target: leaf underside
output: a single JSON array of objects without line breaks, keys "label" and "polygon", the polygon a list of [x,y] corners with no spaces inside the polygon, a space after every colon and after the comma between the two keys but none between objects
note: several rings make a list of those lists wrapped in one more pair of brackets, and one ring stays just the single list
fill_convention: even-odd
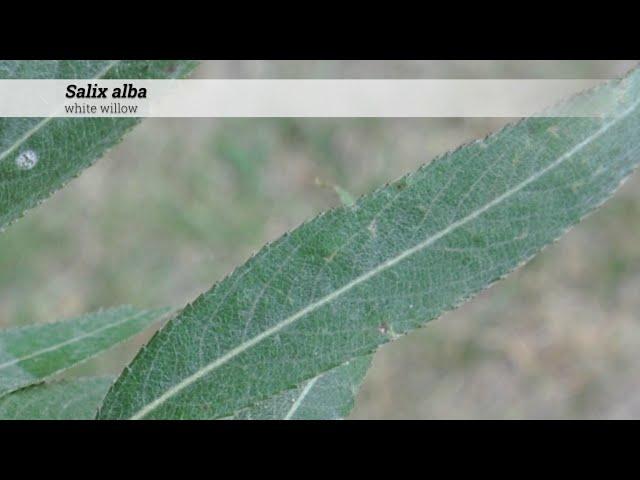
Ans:
[{"label": "leaf underside", "polygon": [[[140,120],[133,118],[0,118],[0,231],[63,186],[99,158]],[[196,62],[188,61],[0,61],[0,79],[133,79],[137,78],[152,79],[176,78],[184,76],[194,68]],[[30,168],[25,168],[20,159],[26,152],[38,161]]]},{"label": "leaf underside", "polygon": [[529,118],[439,158],[416,172],[361,198],[352,206],[335,209],[312,220],[267,246],[237,270],[192,303],[152,339],[109,391],[98,418],[223,418],[294,387],[301,387],[309,380],[356,357],[374,352],[379,346],[451,310],[531,258],[596,207],[603,203],[638,164],[640,145],[640,74],[636,69],[625,80],[612,82],[568,101],[590,103],[605,96],[616,100],[601,117]]},{"label": "leaf underside", "polygon": [[169,309],[141,310],[125,306],[88,314],[72,319],[52,323],[0,330],[0,397],[18,389],[37,383],[84,361],[128,339],[144,330],[166,313]]},{"label": "leaf underside", "polygon": [[259,402],[238,412],[231,418],[238,420],[335,420],[342,419],[348,415],[352,409],[357,392],[371,363],[371,355],[356,358],[345,364],[328,371],[306,382],[297,388],[291,389]]},{"label": "leaf underside", "polygon": [[4,397],[0,398],[0,420],[89,420],[95,417],[96,412],[106,393],[113,381],[113,377],[99,377],[95,378],[81,378],[68,381],[62,381],[49,384],[40,384],[22,389]]}]

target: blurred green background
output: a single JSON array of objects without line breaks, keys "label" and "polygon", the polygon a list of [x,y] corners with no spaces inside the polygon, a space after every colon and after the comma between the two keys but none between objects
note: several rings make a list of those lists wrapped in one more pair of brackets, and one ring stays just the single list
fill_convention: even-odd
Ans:
[{"label": "blurred green background", "polygon": [[[66,318],[103,307],[125,304],[180,307],[211,286],[261,246],[319,212],[340,203],[335,184],[358,196],[417,167],[441,153],[499,128],[506,119],[147,119],[99,162],[0,236],[0,328]],[[609,203],[526,266],[458,310],[379,350],[361,391],[351,418],[640,418],[640,214],[640,175],[635,175]],[[495,62],[343,61],[204,61],[193,76],[202,78],[606,78],[622,75],[637,63],[633,61]],[[146,334],[74,370],[71,375],[119,371],[151,333]]]}]

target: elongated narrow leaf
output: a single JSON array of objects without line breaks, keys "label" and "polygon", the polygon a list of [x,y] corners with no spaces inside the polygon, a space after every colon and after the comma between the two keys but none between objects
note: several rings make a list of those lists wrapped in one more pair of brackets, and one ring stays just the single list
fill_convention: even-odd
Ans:
[{"label": "elongated narrow leaf", "polygon": [[573,99],[567,104],[606,105],[607,109],[601,117],[529,118],[439,158],[414,173],[359,199],[353,206],[339,208],[318,217],[262,249],[257,255],[190,305],[153,338],[111,389],[99,414],[101,418],[225,418],[245,407],[298,385],[353,358],[374,352],[378,346],[422,325],[458,305],[519,266],[606,200],[631,172],[640,158],[640,72],[635,71],[623,81],[617,81]]},{"label": "elongated narrow leaf", "polygon": [[0,398],[0,420],[88,420],[94,418],[98,408],[113,381],[112,377],[100,377],[96,378],[83,378],[46,384],[40,384],[22,389]]},{"label": "elongated narrow leaf", "polygon": [[[0,231],[30,208],[36,205],[77,175],[101,156],[139,121],[133,118],[51,118],[0,118]],[[173,78],[183,76],[195,66],[195,62],[177,61],[0,61],[0,79],[31,79],[35,78],[68,79],[130,79],[139,78],[152,79]]]},{"label": "elongated narrow leaf", "polygon": [[357,392],[371,363],[371,355],[358,358],[311,379],[299,387],[281,393],[270,399],[264,400],[237,413],[233,418],[240,420],[258,419],[263,420],[314,420],[341,419],[347,416],[352,409]]},{"label": "elongated narrow leaf", "polygon": [[126,306],[102,311],[63,321],[4,330],[0,330],[0,396],[23,387],[39,382],[54,374],[69,368],[94,356],[139,333],[161,317],[169,309],[141,310]]}]

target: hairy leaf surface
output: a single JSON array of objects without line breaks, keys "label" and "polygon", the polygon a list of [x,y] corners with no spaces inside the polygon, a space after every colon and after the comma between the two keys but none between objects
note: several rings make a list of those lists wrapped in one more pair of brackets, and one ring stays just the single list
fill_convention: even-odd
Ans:
[{"label": "hairy leaf surface", "polygon": [[76,318],[52,323],[0,330],[0,396],[23,387],[36,383],[88,359],[122,342],[139,333],[161,317],[169,309],[141,310],[125,306],[84,315]]},{"label": "hairy leaf surface", "polygon": [[[120,140],[122,136],[139,121],[134,118],[50,118],[0,118],[0,231],[28,210],[38,204],[89,166]],[[132,79],[136,78],[153,79],[173,78],[185,75],[195,66],[195,62],[181,61],[0,61],[0,79]]]},{"label": "hairy leaf surface", "polygon": [[345,364],[335,368],[308,381],[299,387],[278,394],[272,398],[258,402],[257,404],[246,408],[237,413],[233,418],[239,420],[333,420],[342,419],[348,415],[353,408],[355,397],[371,363],[371,355],[351,360]]},{"label": "hairy leaf surface", "polygon": [[0,398],[0,420],[88,420],[94,418],[98,408],[113,381],[112,377],[99,377],[95,378],[81,378],[68,381],[62,381],[49,384],[40,384],[22,389]]},{"label": "hairy leaf surface", "polygon": [[511,125],[495,134],[440,157],[418,171],[359,199],[354,205],[335,209],[309,221],[261,250],[254,257],[190,305],[154,337],[112,387],[99,414],[100,418],[222,418],[297,386],[356,357],[370,354],[381,345],[456,307],[533,256],[605,201],[631,172],[640,158],[640,73],[636,70],[628,77],[569,100],[564,107],[570,112],[572,104],[607,104],[607,110],[599,117],[533,117]]}]

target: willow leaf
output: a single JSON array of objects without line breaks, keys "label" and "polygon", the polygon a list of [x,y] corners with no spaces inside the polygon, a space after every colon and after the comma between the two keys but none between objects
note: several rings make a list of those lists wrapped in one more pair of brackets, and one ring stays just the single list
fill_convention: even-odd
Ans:
[{"label": "willow leaf", "polygon": [[0,396],[23,387],[36,383],[86,360],[126,340],[142,331],[166,313],[169,309],[141,310],[125,306],[88,314],[72,319],[52,323],[0,330]]},{"label": "willow leaf", "polygon": [[221,418],[293,387],[351,359],[371,353],[381,345],[449,311],[522,264],[607,199],[636,166],[640,157],[640,73],[637,69],[624,80],[615,81],[570,100],[564,106],[570,113],[572,104],[608,106],[601,117],[532,117],[513,124],[496,133],[445,155],[397,181],[359,199],[353,206],[337,208],[309,221],[263,249],[233,273],[189,305],[152,340],[111,388],[99,413],[100,418]]},{"label": "willow leaf", "polygon": [[348,415],[353,407],[355,397],[371,363],[371,356],[357,358],[305,382],[299,387],[285,391],[271,398],[257,403],[240,411],[231,418],[239,420],[333,420],[342,419]]},{"label": "willow leaf", "polygon": [[0,420],[88,420],[94,418],[98,408],[113,381],[112,377],[99,377],[95,378],[83,378],[46,384],[40,384],[22,389],[0,398]]},{"label": "willow leaf", "polygon": [[[38,204],[89,166],[120,140],[122,136],[139,121],[134,118],[0,118],[0,231],[23,214],[27,210]],[[184,76],[195,66],[195,62],[179,61],[0,61],[0,79],[31,79],[35,78],[66,79],[160,79]]]}]

